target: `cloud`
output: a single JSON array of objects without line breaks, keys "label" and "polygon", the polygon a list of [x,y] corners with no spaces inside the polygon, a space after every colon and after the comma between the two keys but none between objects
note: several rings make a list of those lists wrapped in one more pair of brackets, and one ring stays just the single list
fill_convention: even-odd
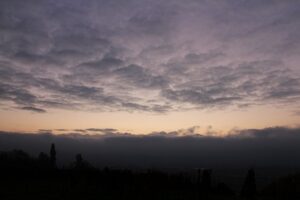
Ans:
[{"label": "cloud", "polygon": [[157,132],[153,132],[149,134],[150,136],[167,137],[184,137],[189,136],[193,137],[206,136],[211,136],[211,133],[207,131],[208,132],[202,133],[201,134],[200,126],[194,126],[186,129],[182,129],[175,131],[167,132],[163,131]]},{"label": "cloud", "polygon": [[64,132],[69,130],[67,129],[56,129],[54,131]]},{"label": "cloud", "polygon": [[156,89],[154,88],[159,88],[159,89],[167,86],[167,81],[161,76],[156,76],[151,74],[148,70],[143,68],[143,67],[136,65],[129,65],[129,66],[121,68],[115,71],[115,74],[119,76],[119,78],[123,80],[122,82],[124,82],[128,84],[130,84],[138,88],[151,88]]},{"label": "cloud", "polygon": [[20,88],[14,88],[13,86],[5,84],[1,84],[0,87],[1,94],[0,95],[0,99],[4,100],[5,101],[12,101],[18,104],[23,105],[31,105],[36,102],[37,98],[36,96],[32,94],[28,91],[24,89]]},{"label": "cloud", "polygon": [[297,110],[293,112],[295,114],[293,115],[300,116],[300,110]]},{"label": "cloud", "polygon": [[103,59],[89,62],[80,64],[80,65],[76,67],[78,71],[78,73],[104,73],[112,70],[122,66],[123,65],[123,61],[119,59],[111,57],[104,57]]},{"label": "cloud", "polygon": [[112,131],[103,129],[102,131],[109,131],[105,134],[68,134],[56,135],[50,134],[51,130],[37,134],[5,132],[0,132],[0,140],[1,150],[23,149],[36,156],[41,151],[48,152],[52,141],[56,144],[58,162],[61,164],[70,162],[77,153],[81,153],[88,160],[95,165],[101,167],[105,166],[126,167],[130,166],[141,167],[185,168],[214,167],[222,166],[223,167],[295,167],[300,165],[297,153],[300,149],[298,142],[300,138],[300,132],[299,128],[278,127],[272,127],[263,129],[236,130],[225,137],[215,137],[197,133],[198,126],[190,129],[175,131],[167,133],[165,132],[154,133],[149,135],[137,135],[130,133],[121,133],[115,130]]},{"label": "cloud", "polygon": [[114,132],[118,130],[116,129],[109,128],[105,129],[91,128],[87,129],[89,131],[103,132],[108,132],[106,131],[110,132]]},{"label": "cloud", "polygon": [[52,130],[50,129],[40,129],[39,128],[38,133],[43,134],[45,133],[48,134],[52,133]]},{"label": "cloud", "polygon": [[298,76],[293,74],[288,70],[283,70],[280,62],[272,61],[256,61],[254,62],[242,63],[235,67],[227,66],[221,66],[205,68],[201,69],[197,72],[192,71],[191,73],[187,72],[178,76],[190,78],[187,81],[177,85],[173,85],[173,89],[168,89],[162,90],[162,96],[172,101],[185,102],[201,106],[202,107],[228,106],[239,104],[251,104],[267,102],[270,103],[277,103],[281,100],[288,102],[292,102],[299,98],[299,87],[300,85]]},{"label": "cloud", "polygon": [[226,108],[234,106],[238,108],[242,105],[273,104],[295,105],[300,98],[299,85],[299,47],[295,44],[299,43],[299,2],[293,1],[280,2],[275,0],[270,2],[252,1],[234,2],[230,1],[218,2],[188,0],[187,2],[162,1],[136,0],[111,2],[92,0],[82,6],[83,0],[57,2],[47,1],[38,2],[31,0],[25,2],[3,0],[0,4],[0,55],[0,101],[10,107],[34,107],[46,110],[54,108],[77,110],[147,112],[163,113],[188,109],[208,109],[218,107]]},{"label": "cloud", "polygon": [[270,138],[279,139],[288,139],[296,137],[298,137],[299,132],[299,128],[278,127],[277,127],[268,127],[270,128],[260,129],[250,129],[233,131],[230,135],[229,133],[229,137],[242,138],[262,138],[266,139]]},{"label": "cloud", "polygon": [[34,107],[23,107],[20,109],[25,110],[26,110],[38,113],[46,113],[46,110]]}]

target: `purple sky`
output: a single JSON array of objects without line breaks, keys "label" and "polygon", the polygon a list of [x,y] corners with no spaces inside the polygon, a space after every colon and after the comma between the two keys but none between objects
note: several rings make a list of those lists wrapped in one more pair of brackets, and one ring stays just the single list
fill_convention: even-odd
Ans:
[{"label": "purple sky", "polygon": [[204,127],[205,132],[212,127],[222,131],[237,127],[246,128],[262,128],[272,126],[299,126],[300,98],[300,0],[272,0],[268,1],[254,0],[226,0],[222,1],[212,0],[87,0],[0,0],[0,130],[25,130],[69,128],[112,128],[143,133],[164,130],[168,131],[197,126]]}]

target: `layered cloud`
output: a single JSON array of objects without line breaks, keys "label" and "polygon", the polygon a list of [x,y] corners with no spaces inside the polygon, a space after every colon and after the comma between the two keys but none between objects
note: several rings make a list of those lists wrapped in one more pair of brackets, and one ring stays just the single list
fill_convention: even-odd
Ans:
[{"label": "layered cloud", "polygon": [[56,144],[57,156],[60,165],[68,163],[73,160],[76,153],[82,153],[83,157],[97,167],[151,167],[176,169],[181,168],[220,167],[224,168],[229,167],[299,167],[300,163],[298,158],[300,133],[300,128],[276,127],[261,129],[236,130],[224,137],[211,136],[209,132],[204,132],[198,133],[198,127],[193,127],[189,129],[184,129],[167,133],[163,132],[154,133],[146,135],[138,135],[130,133],[122,133],[114,129],[97,129],[71,130],[54,130],[57,132],[64,132],[65,134],[56,135],[49,133],[52,130],[40,130],[39,134],[0,132],[0,151],[6,151],[14,149],[22,149],[34,155],[38,155],[39,151],[48,152],[52,142]]},{"label": "layered cloud", "polygon": [[96,111],[137,111],[162,113],[177,110],[237,107],[261,104],[280,104],[296,106],[300,96],[299,47],[300,15],[298,1],[272,1],[268,2],[254,1],[196,1],[190,0],[185,2],[175,1],[151,1],[145,0],[115,1],[101,0],[103,1],[63,0],[58,2],[50,0],[33,1],[2,0],[0,6],[0,102],[8,107],[40,113],[44,113],[51,109],[91,110]]}]

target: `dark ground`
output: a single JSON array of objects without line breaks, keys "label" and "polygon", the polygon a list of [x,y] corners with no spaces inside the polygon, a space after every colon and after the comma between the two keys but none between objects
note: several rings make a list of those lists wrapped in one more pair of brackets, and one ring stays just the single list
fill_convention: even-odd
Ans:
[{"label": "dark ground", "polygon": [[99,169],[93,167],[78,154],[73,162],[67,167],[57,167],[55,147],[52,146],[49,157],[46,153],[41,153],[38,158],[33,158],[26,153],[20,150],[0,153],[0,199],[107,199],[167,199],[197,200],[205,199],[300,199],[300,175],[295,173],[291,175],[281,178],[285,171],[281,169],[268,170],[266,169],[222,169],[221,167],[217,169],[198,169],[169,171],[165,170],[138,170],[116,169],[109,168]]}]

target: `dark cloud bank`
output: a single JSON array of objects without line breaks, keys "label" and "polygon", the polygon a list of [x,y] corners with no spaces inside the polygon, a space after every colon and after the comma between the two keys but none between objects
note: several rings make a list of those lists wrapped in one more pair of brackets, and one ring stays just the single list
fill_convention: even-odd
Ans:
[{"label": "dark cloud bank", "polygon": [[179,136],[177,132],[167,133],[156,133],[144,136],[140,135],[134,135],[127,133],[119,133],[114,129],[89,129],[93,132],[100,131],[101,135],[82,135],[77,133],[65,135],[54,135],[50,133],[41,133],[37,134],[2,132],[0,134],[0,150],[22,149],[36,156],[41,151],[48,152],[51,142],[56,144],[58,160],[59,164],[65,164],[70,162],[77,153],[82,153],[85,159],[89,161],[94,165],[100,167],[108,166],[113,167],[134,167],[177,168],[218,167],[300,167],[300,147],[299,143],[300,139],[300,128],[273,127],[274,128],[235,131],[225,137],[203,136],[199,135]]}]

